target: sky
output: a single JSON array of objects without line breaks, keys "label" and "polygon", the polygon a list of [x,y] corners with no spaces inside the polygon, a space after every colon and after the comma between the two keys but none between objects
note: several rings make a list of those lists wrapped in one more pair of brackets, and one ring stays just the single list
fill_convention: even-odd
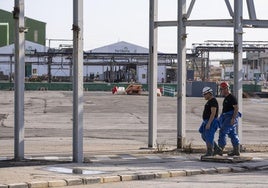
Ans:
[{"label": "sky", "polygon": [[[148,48],[149,42],[149,0],[84,0],[84,50],[88,50],[100,47],[121,41],[125,41]],[[46,39],[72,39],[73,8],[72,8],[73,0],[24,0],[25,6],[25,16],[42,21],[46,23]],[[197,0],[191,14],[190,19],[226,19],[230,18],[228,11],[225,4],[224,0]],[[193,43],[201,43],[207,40],[233,40],[233,28],[223,28],[187,27],[187,48],[191,48]],[[176,27],[162,27],[158,29],[158,51],[169,53],[176,53],[177,49],[177,33]],[[159,16],[159,20],[176,20],[177,16],[177,0],[158,0],[159,6],[158,10]],[[248,41],[268,41],[268,29],[244,29],[243,40]],[[257,19],[268,19],[268,0],[254,0],[255,4]],[[14,0],[0,0],[0,8],[12,12],[14,5]],[[244,19],[248,19],[246,0],[243,0]],[[57,46],[60,44],[51,42],[51,46]],[[232,5],[234,0],[229,0]],[[187,6],[191,1],[187,0]],[[220,59],[222,55],[218,55]]]}]

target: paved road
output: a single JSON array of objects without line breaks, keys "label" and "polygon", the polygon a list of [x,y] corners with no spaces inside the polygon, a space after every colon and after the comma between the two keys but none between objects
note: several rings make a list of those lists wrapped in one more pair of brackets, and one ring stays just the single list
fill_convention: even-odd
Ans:
[{"label": "paved road", "polygon": [[[113,95],[109,92],[84,92],[84,147],[85,155],[107,154],[120,151],[129,152],[133,150],[137,150],[148,145],[148,96]],[[25,96],[25,155],[31,156],[40,155],[70,155],[72,152],[72,91],[26,91]],[[268,134],[267,118],[268,106],[268,99],[244,99],[243,104],[243,144],[257,144],[268,145]],[[176,97],[158,97],[158,149],[172,148],[176,148]],[[1,120],[0,133],[0,156],[13,156],[14,113],[14,96],[12,91],[1,91],[0,96],[0,116]],[[205,102],[203,98],[187,98],[186,121],[186,132],[187,146],[192,147],[204,144],[203,143],[197,130],[201,120],[201,113]],[[223,98],[219,98],[220,104]]]}]

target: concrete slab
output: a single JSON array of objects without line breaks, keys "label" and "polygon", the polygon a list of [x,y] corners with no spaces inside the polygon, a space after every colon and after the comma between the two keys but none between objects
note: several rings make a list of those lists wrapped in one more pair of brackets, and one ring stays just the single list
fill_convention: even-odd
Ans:
[{"label": "concrete slab", "polygon": [[[267,123],[268,99],[243,99],[243,137],[242,141],[246,152],[252,149],[256,151],[262,149],[261,153],[242,153],[249,157],[255,157],[252,161],[240,163],[224,163],[214,162],[206,163],[199,160],[201,154],[191,153],[187,154],[176,151],[177,133],[176,121],[177,105],[177,99],[172,97],[158,97],[158,145],[162,147],[154,150],[148,149],[148,96],[124,95],[113,95],[109,92],[84,92],[84,156],[87,162],[78,164],[71,163],[72,157],[72,91],[25,91],[25,156],[29,158],[23,162],[14,162],[7,166],[6,161],[0,162],[0,187],[6,188],[31,187],[23,182],[41,181],[52,186],[66,186],[72,183],[82,183],[77,179],[82,179],[83,185],[107,182],[129,180],[135,178],[141,179],[152,178],[167,178],[169,172],[170,177],[186,176],[186,169],[189,175],[204,173],[231,173],[231,167],[256,170],[267,169],[268,151]],[[0,133],[0,160],[12,159],[14,155],[14,91],[0,91],[0,115],[1,120]],[[202,151],[205,145],[198,132],[203,108],[205,102],[203,98],[187,98],[186,113],[186,144],[190,151]],[[65,168],[71,173],[49,171],[48,168]],[[88,172],[91,174],[72,174],[77,171]],[[226,149],[231,145],[229,139]],[[219,98],[220,105],[223,98]],[[55,160],[47,163],[46,160]],[[170,151],[165,153],[163,149]]]},{"label": "concrete slab", "polygon": [[238,156],[231,157],[229,156],[207,156],[203,157],[202,155],[201,160],[202,161],[207,162],[211,162],[228,163],[239,163],[251,161],[253,158],[254,157]]}]

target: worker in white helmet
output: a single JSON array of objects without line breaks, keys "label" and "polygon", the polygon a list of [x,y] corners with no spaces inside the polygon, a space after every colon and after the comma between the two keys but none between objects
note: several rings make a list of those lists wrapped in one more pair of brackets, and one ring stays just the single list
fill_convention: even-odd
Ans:
[{"label": "worker in white helmet", "polygon": [[206,143],[207,150],[205,155],[201,156],[203,157],[208,156],[212,156],[218,153],[220,148],[218,146],[214,141],[214,137],[215,133],[219,127],[218,115],[219,107],[217,99],[215,98],[213,94],[213,90],[209,87],[204,87],[202,91],[203,96],[207,101],[204,107],[203,113],[202,115],[203,121],[199,129],[202,138]]}]

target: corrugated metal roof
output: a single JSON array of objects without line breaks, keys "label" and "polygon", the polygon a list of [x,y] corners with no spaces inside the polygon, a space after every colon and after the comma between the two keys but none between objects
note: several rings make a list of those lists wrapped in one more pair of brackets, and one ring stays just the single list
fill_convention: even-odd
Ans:
[{"label": "corrugated metal roof", "polygon": [[148,48],[143,48],[145,47],[140,46],[130,43],[124,41],[120,41],[120,42],[115,43],[101,47],[97,48],[87,51],[89,53],[99,53],[97,52],[104,53],[147,53],[149,52]]}]

